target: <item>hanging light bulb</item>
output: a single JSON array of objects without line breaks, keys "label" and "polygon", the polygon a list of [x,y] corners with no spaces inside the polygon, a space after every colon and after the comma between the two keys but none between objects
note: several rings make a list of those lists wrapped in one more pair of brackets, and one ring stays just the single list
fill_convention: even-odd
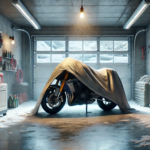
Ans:
[{"label": "hanging light bulb", "polygon": [[15,44],[14,36],[10,39],[12,39],[12,44]]},{"label": "hanging light bulb", "polygon": [[83,4],[83,0],[81,0],[81,4],[80,13],[80,18],[84,18],[84,11]]},{"label": "hanging light bulb", "polygon": [[80,18],[84,18],[84,10],[83,6],[81,6],[80,11]]}]

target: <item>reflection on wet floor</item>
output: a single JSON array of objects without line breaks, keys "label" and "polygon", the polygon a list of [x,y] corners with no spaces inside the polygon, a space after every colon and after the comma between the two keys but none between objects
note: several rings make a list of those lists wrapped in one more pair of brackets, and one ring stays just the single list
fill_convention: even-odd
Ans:
[{"label": "reflection on wet floor", "polygon": [[[0,137],[0,145],[2,149],[7,150],[16,149],[31,150],[50,150],[48,149],[55,150],[111,150],[109,149],[116,150],[150,150],[150,139],[149,137],[150,133],[150,129],[148,128],[150,124],[150,116],[149,109],[145,108],[148,111],[138,111],[133,114],[122,114],[120,110],[117,108],[112,111],[108,112],[104,112],[96,105],[91,105],[88,110],[93,113],[89,113],[86,117],[85,110],[85,106],[75,107],[70,107],[66,106],[62,111],[55,115],[50,115],[42,111],[41,111],[35,116],[27,117],[21,120],[17,123],[9,127],[0,129]],[[0,123],[4,123],[1,121],[5,119],[1,117],[0,119]]]}]

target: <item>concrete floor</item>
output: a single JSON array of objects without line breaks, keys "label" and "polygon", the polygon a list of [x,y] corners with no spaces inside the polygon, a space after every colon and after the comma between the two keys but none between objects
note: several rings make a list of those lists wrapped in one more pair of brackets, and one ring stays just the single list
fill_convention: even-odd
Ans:
[{"label": "concrete floor", "polygon": [[7,116],[3,117],[0,117],[0,150],[111,150],[150,150],[150,118],[150,108],[145,108],[137,106],[133,101],[131,105],[140,110],[133,114],[122,114],[118,108],[114,109],[113,111],[107,112],[102,111],[98,106],[94,104],[89,106],[89,111],[92,111],[86,117],[85,112],[85,106],[80,106],[70,107],[66,106],[62,111],[55,115],[50,115],[41,110],[36,116],[24,117],[25,111],[31,109],[35,105],[35,101],[22,104],[18,109],[9,110]]}]

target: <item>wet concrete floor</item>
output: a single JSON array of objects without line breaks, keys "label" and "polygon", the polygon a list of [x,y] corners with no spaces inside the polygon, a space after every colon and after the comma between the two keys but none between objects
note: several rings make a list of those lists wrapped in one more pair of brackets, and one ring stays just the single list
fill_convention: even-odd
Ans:
[{"label": "wet concrete floor", "polygon": [[140,140],[142,135],[150,135],[150,128],[146,128],[146,126],[140,123],[138,119],[133,115],[139,115],[143,116],[150,115],[145,113],[129,114],[122,114],[118,108],[109,112],[105,112],[98,108],[93,109],[95,106],[89,107],[89,111],[93,111],[86,116],[84,106],[80,107],[72,107],[74,108],[67,107],[57,114],[55,115],[50,115],[45,112],[41,112],[34,116],[25,118],[25,120],[15,125],[13,125],[7,128],[0,128],[0,150],[150,150],[150,145],[138,147],[140,145],[132,141],[136,140]]}]

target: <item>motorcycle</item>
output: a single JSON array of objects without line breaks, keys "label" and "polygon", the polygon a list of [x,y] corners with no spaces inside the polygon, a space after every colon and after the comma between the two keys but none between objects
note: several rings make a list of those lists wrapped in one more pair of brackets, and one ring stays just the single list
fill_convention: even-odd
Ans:
[{"label": "motorcycle", "polygon": [[55,114],[62,110],[67,100],[69,106],[82,105],[86,104],[86,113],[87,111],[87,105],[90,104],[95,103],[93,102],[97,101],[98,106],[105,111],[109,111],[115,108],[116,104],[112,101],[102,96],[100,96],[95,93],[87,87],[80,81],[74,76],[70,73],[68,72],[64,72],[64,73],[58,76],[56,80],[56,84],[50,85],[46,91],[44,95],[41,103],[42,107],[47,113],[51,114]]}]

